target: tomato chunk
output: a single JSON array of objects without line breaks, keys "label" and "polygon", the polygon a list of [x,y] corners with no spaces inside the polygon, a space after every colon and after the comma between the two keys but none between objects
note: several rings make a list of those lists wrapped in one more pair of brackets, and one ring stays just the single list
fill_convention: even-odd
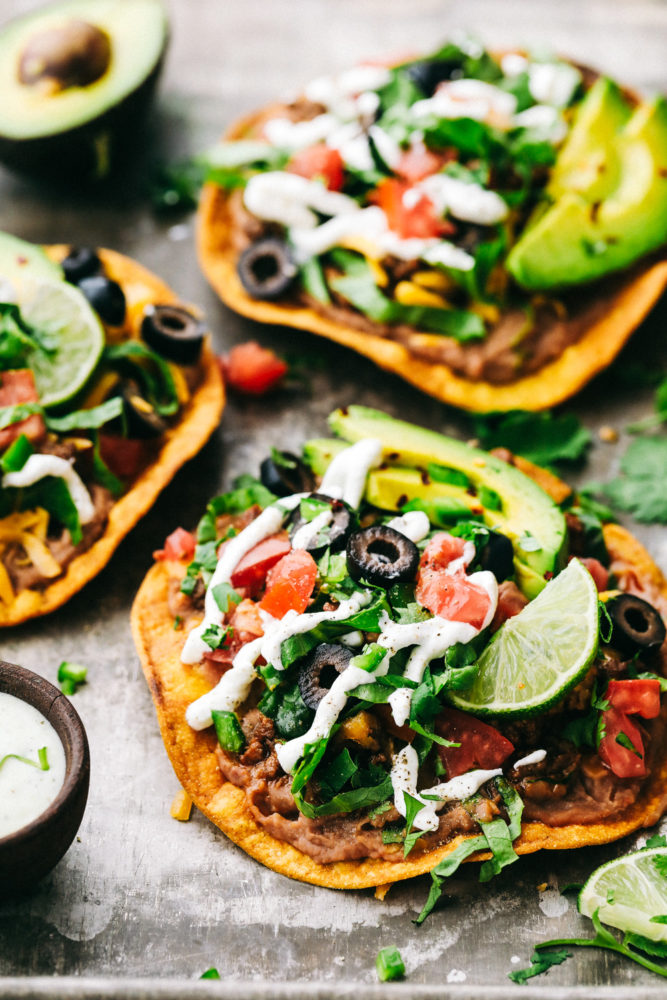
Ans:
[{"label": "tomato chunk", "polygon": [[265,593],[258,606],[279,620],[291,609],[303,614],[306,609],[317,579],[317,566],[312,556],[304,550],[292,550],[271,568],[267,575],[267,584]]},{"label": "tomato chunk", "polygon": [[152,456],[153,448],[150,441],[133,438],[126,438],[120,435],[106,434],[100,433],[99,439],[100,453],[103,460],[114,474],[120,478],[127,481],[134,480],[149,462]]},{"label": "tomato chunk", "polygon": [[165,540],[164,548],[153,553],[154,558],[158,560],[191,560],[194,555],[196,544],[196,540],[193,534],[178,526]]},{"label": "tomato chunk", "polygon": [[309,179],[322,178],[327,188],[334,191],[340,191],[343,186],[344,162],[340,152],[336,149],[330,148],[322,143],[299,151],[291,159],[286,168],[290,172]]},{"label": "tomato chunk", "polygon": [[439,172],[446,163],[454,159],[456,155],[454,151],[447,153],[436,153],[424,147],[414,146],[403,153],[396,168],[396,173],[410,183],[415,183],[429,175]]},{"label": "tomato chunk", "polygon": [[252,548],[239,562],[231,575],[232,586],[247,588],[253,593],[257,592],[264,582],[269,570],[290,551],[291,547],[287,532],[280,532],[264,539]]},{"label": "tomato chunk", "polygon": [[639,679],[610,680],[605,697],[611,706],[621,712],[628,714],[637,714],[644,718],[656,718],[660,713],[660,697],[661,691],[659,679]]},{"label": "tomato chunk", "polygon": [[580,558],[580,562],[584,565],[593,578],[599,593],[608,589],[609,571],[598,559],[591,557]]},{"label": "tomato chunk", "polygon": [[438,753],[450,779],[475,768],[492,769],[499,768],[514,750],[514,745],[495,728],[468,714],[452,708],[445,708],[434,722],[437,734],[453,742],[461,743],[460,747],[448,747],[438,746]]},{"label": "tomato chunk", "polygon": [[281,381],[288,369],[288,365],[271,350],[263,347],[256,341],[248,341],[234,346],[227,357],[222,360],[223,375],[228,386],[242,393],[253,395],[261,395],[273,388]]},{"label": "tomato chunk", "polygon": [[[37,402],[39,398],[35,385],[33,372],[29,369],[6,370],[0,374],[0,407],[8,407],[22,403]],[[26,418],[0,430],[0,451],[4,451],[17,437],[23,434],[31,440],[38,440],[45,435],[46,430],[43,418],[40,414],[32,414]]]},{"label": "tomato chunk", "polygon": [[[616,776],[623,778],[640,777],[646,775],[645,754],[641,731],[626,713],[612,706],[603,713],[604,735],[599,744],[598,751],[600,757]],[[624,744],[627,740],[632,748]]]},{"label": "tomato chunk", "polygon": [[456,229],[450,222],[437,216],[434,205],[428,197],[405,181],[394,178],[388,178],[382,181],[374,193],[373,199],[383,210],[387,217],[389,227],[402,238],[419,238],[426,239],[453,233]]}]

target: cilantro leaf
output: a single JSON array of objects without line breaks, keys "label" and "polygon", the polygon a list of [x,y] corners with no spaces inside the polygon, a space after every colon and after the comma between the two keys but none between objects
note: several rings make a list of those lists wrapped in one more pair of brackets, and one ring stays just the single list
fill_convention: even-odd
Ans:
[{"label": "cilantro leaf", "polygon": [[556,965],[562,964],[572,953],[565,950],[558,950],[551,952],[539,952],[535,949],[531,957],[531,964],[529,967],[508,973],[508,978],[514,982],[519,984],[523,984],[529,979],[547,972],[551,968]]},{"label": "cilantro leaf", "polygon": [[416,829],[412,831],[414,820],[423,807],[423,802],[419,799],[404,791],[404,797],[406,813],[405,822],[404,858],[406,858],[418,840],[424,834],[423,830]]},{"label": "cilantro leaf", "polygon": [[631,443],[621,461],[620,476],[599,487],[599,491],[617,509],[631,513],[638,521],[646,523],[667,523],[667,472],[667,437],[647,437],[635,440]]},{"label": "cilantro leaf", "polygon": [[591,433],[584,427],[573,413],[555,416],[548,412],[536,413],[517,410],[504,415],[488,415],[476,417],[474,421],[475,433],[483,447],[488,450],[495,447],[504,447],[540,465],[551,465],[558,462],[576,462],[583,458],[592,440]]},{"label": "cilantro leaf", "polygon": [[656,847],[667,847],[667,836],[659,834],[656,834],[647,839],[645,847],[648,849]]}]

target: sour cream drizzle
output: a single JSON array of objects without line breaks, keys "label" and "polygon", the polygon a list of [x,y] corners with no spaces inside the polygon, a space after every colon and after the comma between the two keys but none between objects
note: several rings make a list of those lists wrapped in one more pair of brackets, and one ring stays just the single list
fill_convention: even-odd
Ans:
[{"label": "sour cream drizzle", "polygon": [[[413,747],[408,744],[394,758],[391,774],[392,785],[394,792],[394,803],[398,812],[404,817],[406,816],[405,793],[423,802],[423,807],[417,814],[412,824],[421,831],[432,831],[437,829],[439,822],[436,812],[447,802],[464,800],[472,795],[488,780],[502,774],[502,769],[486,770],[478,769],[456,777],[449,781],[418,792],[416,787],[418,770],[418,756]],[[433,799],[424,797],[433,795]]]},{"label": "sour cream drizzle", "polygon": [[7,473],[3,476],[2,483],[3,487],[24,487],[32,485],[43,478],[50,477],[62,478],[66,484],[82,525],[87,524],[93,519],[95,511],[91,498],[83,482],[68,460],[52,455],[34,454],[29,457],[21,470]]}]

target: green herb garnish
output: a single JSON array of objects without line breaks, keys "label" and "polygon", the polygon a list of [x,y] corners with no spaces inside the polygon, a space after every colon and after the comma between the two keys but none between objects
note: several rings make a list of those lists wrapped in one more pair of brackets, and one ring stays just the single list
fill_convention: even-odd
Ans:
[{"label": "green herb garnish", "polygon": [[8,754],[0,759],[0,769],[6,761],[10,759],[14,759],[25,764],[39,769],[43,771],[49,770],[50,766],[48,762],[47,751],[47,747],[43,747],[38,750],[38,761],[34,761],[28,758],[15,754]]},{"label": "green herb garnish", "polygon": [[59,683],[61,691],[68,696],[72,695],[77,691],[79,687],[86,683],[88,668],[79,664],[68,661],[62,661],[58,669],[57,679]]},{"label": "green herb garnish", "polygon": [[235,753],[239,753],[243,748],[245,744],[245,738],[238,719],[235,713],[230,711],[225,711],[213,710],[211,714],[219,744],[225,750]]},{"label": "green herb garnish", "polygon": [[390,981],[399,979],[403,977],[405,973],[405,966],[399,951],[394,945],[380,950],[376,959],[376,966],[378,978],[382,982]]}]

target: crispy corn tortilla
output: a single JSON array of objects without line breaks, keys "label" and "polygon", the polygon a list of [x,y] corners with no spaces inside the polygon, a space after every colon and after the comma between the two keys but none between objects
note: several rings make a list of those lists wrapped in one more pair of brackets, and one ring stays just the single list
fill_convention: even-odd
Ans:
[{"label": "crispy corn tortilla", "polygon": [[[151,507],[160,493],[183,464],[201,449],[219,422],[224,402],[224,392],[219,366],[209,344],[205,342],[201,358],[202,381],[184,408],[179,422],[168,429],[158,457],[145,469],[131,488],[112,507],[104,533],[85,551],[70,562],[64,574],[43,590],[26,589],[18,592],[11,606],[0,605],[0,626],[13,626],[32,618],[49,613],[62,605],[103,569],[124,537]],[[110,250],[99,250],[107,275],[122,284],[126,297],[129,318],[141,315],[146,304],[178,302],[177,296],[164,282],[130,258]],[[53,260],[61,260],[70,248],[58,245],[46,248]]]},{"label": "crispy corn tortilla", "polygon": [[[633,332],[657,302],[667,286],[667,260],[647,262],[637,268],[631,280],[619,273],[618,289],[608,300],[604,311],[577,342],[567,347],[560,356],[537,371],[506,384],[495,384],[458,375],[447,365],[427,361],[414,355],[401,343],[355,328],[303,305],[259,301],[248,295],[240,282],[236,268],[238,257],[233,241],[233,226],[226,192],[213,183],[204,186],[199,208],[197,243],[201,266],[212,287],[230,308],[256,321],[290,326],[324,336],[368,357],[382,368],[400,376],[421,390],[448,404],[474,412],[503,411],[513,409],[539,410],[552,407],[573,395],[613,361]],[[224,136],[229,140],[246,138],[265,115],[263,111],[238,120]]]},{"label": "crispy corn tortilla", "polygon": [[[168,575],[164,563],[157,563],[150,569],[134,601],[131,619],[133,636],[155,705],[164,744],[179,781],[202,813],[251,856],[277,872],[302,881],[330,888],[357,889],[390,883],[426,873],[468,837],[462,835],[420,857],[394,862],[371,859],[320,864],[288,843],[273,838],[255,822],[245,802],[245,791],[222,779],[216,759],[217,740],[213,729],[198,732],[190,728],[185,719],[186,707],[212,687],[196,670],[182,665],[180,657],[185,635],[175,630],[168,609]],[[612,842],[640,828],[653,825],[667,808],[667,706],[662,711],[662,741],[659,767],[652,773],[638,799],[615,818],[593,824],[552,827],[536,822],[524,823],[521,835],[514,844],[517,854],[528,854],[542,849],[559,850]],[[628,531],[616,525],[605,526],[605,538],[613,561],[636,577],[637,586],[629,585],[650,600],[667,606],[667,581],[646,551]],[[469,860],[481,860],[490,856],[480,851]]]}]

